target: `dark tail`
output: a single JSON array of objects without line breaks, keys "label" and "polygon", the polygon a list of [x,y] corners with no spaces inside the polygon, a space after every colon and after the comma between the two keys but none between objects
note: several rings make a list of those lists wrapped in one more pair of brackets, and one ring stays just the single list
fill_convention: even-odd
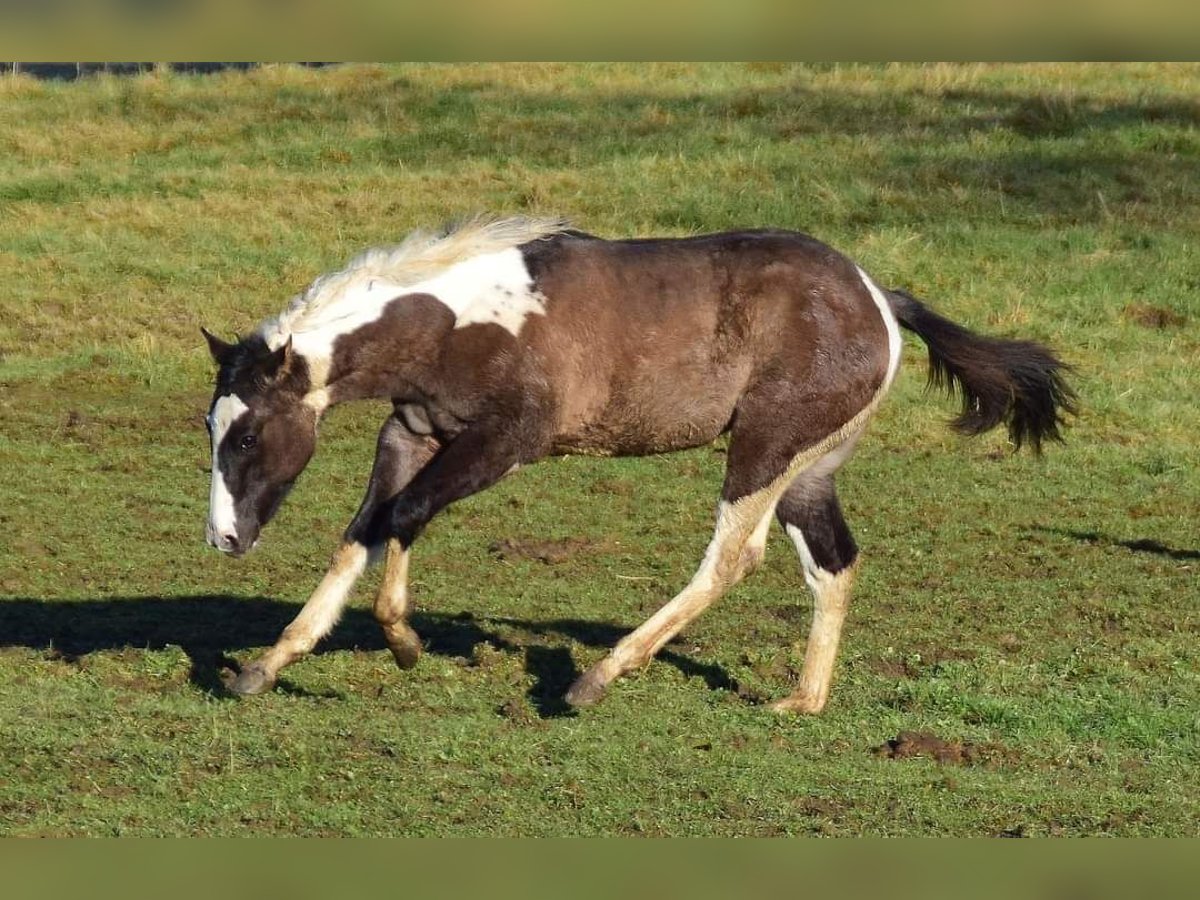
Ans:
[{"label": "dark tail", "polygon": [[1065,424],[1064,415],[1076,413],[1075,395],[1063,376],[1070,369],[1045,347],[1033,341],[1003,339],[980,336],[940,316],[904,291],[888,291],[889,304],[901,325],[917,334],[928,347],[930,385],[962,397],[962,412],[951,423],[956,430],[974,436],[1006,422],[1011,440],[1018,449],[1027,442],[1039,453],[1044,440],[1061,440],[1060,427]]}]

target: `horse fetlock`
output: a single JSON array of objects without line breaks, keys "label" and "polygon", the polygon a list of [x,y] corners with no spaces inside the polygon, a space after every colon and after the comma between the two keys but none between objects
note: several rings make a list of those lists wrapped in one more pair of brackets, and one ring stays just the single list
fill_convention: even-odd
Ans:
[{"label": "horse fetlock", "polygon": [[771,705],[771,710],[778,713],[795,713],[813,715],[821,713],[827,702],[827,692],[818,692],[802,689]]},{"label": "horse fetlock", "polygon": [[265,693],[275,686],[276,679],[261,662],[255,662],[243,667],[234,679],[227,684],[228,691],[239,696],[250,696]]}]

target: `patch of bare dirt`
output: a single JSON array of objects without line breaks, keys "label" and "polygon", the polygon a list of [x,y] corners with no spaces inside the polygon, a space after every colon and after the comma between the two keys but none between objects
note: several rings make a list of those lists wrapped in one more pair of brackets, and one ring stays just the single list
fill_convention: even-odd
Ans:
[{"label": "patch of bare dirt", "polygon": [[932,672],[936,672],[947,662],[970,662],[976,658],[977,654],[969,649],[929,645],[913,646],[909,654],[903,657],[894,656],[878,657],[869,663],[870,668],[875,672],[887,677],[916,679]]},{"label": "patch of bare dirt", "polygon": [[786,623],[798,626],[806,626],[811,618],[811,612],[807,607],[803,607],[798,603],[790,603],[774,607],[769,611],[778,619]]},{"label": "patch of bare dirt", "polygon": [[592,542],[585,538],[573,537],[556,540],[543,540],[510,538],[494,542],[489,545],[488,551],[500,560],[522,559],[538,561],[548,565],[554,565],[564,562],[582,550],[591,546]]},{"label": "patch of bare dirt", "polygon": [[91,418],[85,414],[77,410],[72,409],[68,412],[64,423],[65,427],[68,431],[76,431],[84,429],[92,424]]},{"label": "patch of bare dirt", "polygon": [[589,489],[590,494],[604,494],[625,497],[633,496],[636,491],[636,483],[629,479],[612,478],[600,480],[593,483]]},{"label": "patch of bare dirt", "polygon": [[1008,653],[1018,653],[1022,648],[1022,643],[1020,638],[1015,633],[1007,632],[1000,635],[998,639],[998,643],[1001,649]]},{"label": "patch of bare dirt", "polygon": [[876,673],[889,678],[915,678],[918,674],[906,660],[895,657],[879,657],[869,663],[870,669]]},{"label": "patch of bare dirt", "polygon": [[802,815],[813,818],[834,819],[841,817],[852,809],[852,804],[847,801],[836,800],[826,797],[811,796],[795,798],[792,802],[793,807]]},{"label": "patch of bare dirt", "polygon": [[526,703],[519,699],[515,698],[509,700],[498,709],[498,713],[505,719],[517,726],[526,727],[536,726],[545,727],[545,723],[542,723]]},{"label": "patch of bare dirt", "polygon": [[1158,329],[1182,326],[1186,321],[1186,316],[1170,308],[1138,302],[1126,304],[1122,311],[1122,316],[1126,319],[1144,327]]},{"label": "patch of bare dirt", "polygon": [[985,765],[994,766],[1010,761],[1015,753],[999,744],[991,743],[977,743],[953,740],[947,741],[930,732],[902,731],[894,738],[873,749],[874,756],[884,759],[896,759],[927,758],[936,760],[939,764],[964,766],[973,765]]}]

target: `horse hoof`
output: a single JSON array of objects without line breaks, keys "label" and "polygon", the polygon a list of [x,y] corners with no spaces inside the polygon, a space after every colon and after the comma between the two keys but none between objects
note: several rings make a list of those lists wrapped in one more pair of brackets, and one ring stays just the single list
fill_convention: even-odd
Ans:
[{"label": "horse hoof", "polygon": [[769,708],[775,713],[792,713],[808,715],[815,715],[820,713],[824,707],[824,703],[807,696],[797,696],[793,695],[773,703]]},{"label": "horse hoof", "polygon": [[410,627],[402,621],[383,625],[384,637],[398,667],[403,670],[412,669],[417,663],[422,651],[422,645],[419,635]]},{"label": "horse hoof", "polygon": [[602,699],[607,689],[607,684],[591,673],[586,673],[577,679],[568,690],[565,696],[566,702],[573,707],[588,707],[594,705]]},{"label": "horse hoof", "polygon": [[249,696],[261,694],[271,689],[274,685],[275,681],[259,663],[253,663],[242,668],[236,677],[227,685],[230,692],[239,696]]},{"label": "horse hoof", "polygon": [[414,635],[412,641],[399,641],[389,644],[389,648],[398,667],[402,670],[407,670],[415,667],[420,657],[422,649],[420,641]]}]

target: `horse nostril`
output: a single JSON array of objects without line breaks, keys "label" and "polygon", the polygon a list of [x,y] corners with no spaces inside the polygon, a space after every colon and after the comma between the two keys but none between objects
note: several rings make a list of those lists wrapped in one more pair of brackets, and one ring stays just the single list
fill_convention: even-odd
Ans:
[{"label": "horse nostril", "polygon": [[239,542],[236,534],[232,533],[222,535],[221,542],[230,550],[237,550],[239,546]]}]

